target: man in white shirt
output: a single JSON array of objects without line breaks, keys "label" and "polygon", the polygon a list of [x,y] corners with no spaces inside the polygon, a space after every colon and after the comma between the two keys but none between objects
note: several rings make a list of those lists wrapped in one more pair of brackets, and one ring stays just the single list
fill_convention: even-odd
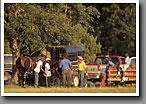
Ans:
[{"label": "man in white shirt", "polygon": [[127,71],[125,70],[129,67],[130,61],[129,54],[127,52],[125,55],[126,57],[125,62],[123,66],[123,71]]},{"label": "man in white shirt", "polygon": [[45,70],[46,74],[43,75],[46,77],[46,82],[48,87],[50,87],[50,83],[49,85],[50,81],[51,74],[50,65],[49,64],[51,59],[50,58],[46,58]]},{"label": "man in white shirt", "polygon": [[[123,66],[122,72],[123,71],[122,73],[124,73],[129,66],[130,64],[130,60],[128,52],[127,54],[126,52],[125,57],[126,57],[125,62]],[[127,78],[122,76],[122,81],[123,83],[126,79]]]},{"label": "man in white shirt", "polygon": [[35,76],[35,83],[34,88],[37,88],[38,87],[39,75],[41,69],[44,73],[45,75],[46,73],[42,67],[44,60],[43,61],[40,57],[39,60],[39,62],[38,60],[35,70],[34,68]]}]

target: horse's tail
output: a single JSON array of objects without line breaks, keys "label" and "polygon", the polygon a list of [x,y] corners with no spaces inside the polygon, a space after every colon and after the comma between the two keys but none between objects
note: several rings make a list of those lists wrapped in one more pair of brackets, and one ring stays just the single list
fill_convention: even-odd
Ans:
[{"label": "horse's tail", "polygon": [[21,58],[19,57],[16,61],[16,65],[17,69],[20,69],[21,67]]}]

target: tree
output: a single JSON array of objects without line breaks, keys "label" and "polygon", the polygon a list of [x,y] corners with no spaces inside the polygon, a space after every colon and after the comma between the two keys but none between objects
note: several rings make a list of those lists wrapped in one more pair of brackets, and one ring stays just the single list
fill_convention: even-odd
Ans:
[{"label": "tree", "polygon": [[[45,47],[46,44],[53,45],[80,45],[84,47],[85,49],[85,55],[87,59],[87,62],[90,62],[97,53],[100,53],[100,50],[101,46],[97,40],[97,36],[93,35],[95,34],[95,29],[94,25],[96,20],[98,19],[100,14],[97,9],[91,6],[88,6],[84,4],[65,4],[61,3],[57,4],[32,4],[26,3],[28,4],[5,4],[5,40],[11,39],[9,40],[10,46],[11,49],[13,45],[13,39],[17,38],[17,42],[19,50],[21,55],[26,55],[30,54],[36,50]],[[93,56],[90,55],[92,54]]]},{"label": "tree", "polygon": [[102,50],[103,51],[106,53],[117,54],[115,55],[121,54],[119,55],[126,53],[124,52],[128,52],[132,55],[135,55],[135,46],[136,40],[135,42],[136,34],[136,4],[129,3],[127,4],[107,4],[103,6],[102,11],[102,16],[100,20],[100,22],[101,22],[99,26],[100,28],[98,29],[100,33],[100,40],[103,47]]}]

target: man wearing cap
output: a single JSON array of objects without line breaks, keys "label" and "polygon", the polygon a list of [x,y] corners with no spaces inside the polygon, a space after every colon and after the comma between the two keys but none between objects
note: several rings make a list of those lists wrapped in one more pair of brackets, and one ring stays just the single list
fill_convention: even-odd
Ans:
[{"label": "man wearing cap", "polygon": [[108,74],[108,70],[109,66],[114,66],[116,65],[112,62],[110,57],[108,57],[107,59],[106,57],[107,64],[106,69],[104,74],[106,75],[106,81],[107,83]]},{"label": "man wearing cap", "polygon": [[80,87],[84,87],[85,85],[83,81],[85,72],[85,68],[86,70],[86,75],[88,72],[87,71],[87,67],[83,60],[82,56],[78,56],[77,59],[78,57],[78,69],[79,73],[78,74],[80,83]]},{"label": "man wearing cap", "polygon": [[62,69],[63,83],[63,87],[66,87],[66,79],[68,83],[68,87],[71,87],[71,77],[72,65],[69,59],[66,59],[66,57],[64,54],[63,59],[60,63],[59,67]]},{"label": "man wearing cap", "polygon": [[45,60],[42,59],[44,58],[40,58],[38,59],[39,61],[37,63],[35,70],[34,68],[35,76],[35,83],[34,88],[37,88],[38,87],[39,77],[40,70],[42,70],[44,73],[45,75],[46,73],[42,67],[43,63]]},{"label": "man wearing cap", "polygon": [[47,73],[43,75],[46,77],[47,77],[47,82],[45,83],[48,83],[48,87],[50,87],[50,80],[51,74],[50,65],[49,64],[51,59],[50,58],[46,58],[45,71]]}]

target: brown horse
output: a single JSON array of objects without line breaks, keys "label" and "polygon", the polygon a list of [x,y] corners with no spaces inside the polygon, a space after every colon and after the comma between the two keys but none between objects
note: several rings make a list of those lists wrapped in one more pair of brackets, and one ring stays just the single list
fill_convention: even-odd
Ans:
[{"label": "brown horse", "polygon": [[[20,56],[16,61],[16,65],[19,73],[18,74],[18,82],[19,86],[25,87],[24,86],[24,75],[26,71],[30,73],[32,72],[30,71],[33,71],[36,65],[36,63],[38,59],[38,57],[32,57],[24,56]],[[30,79],[30,75],[29,73],[29,77]]]}]

